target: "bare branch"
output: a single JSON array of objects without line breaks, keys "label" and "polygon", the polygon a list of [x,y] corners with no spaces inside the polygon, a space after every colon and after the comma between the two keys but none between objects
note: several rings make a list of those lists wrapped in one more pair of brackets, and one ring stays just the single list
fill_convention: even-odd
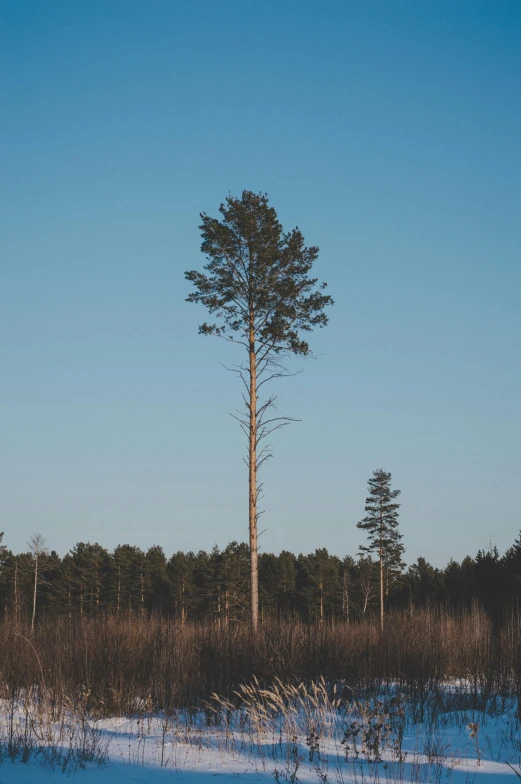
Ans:
[{"label": "bare branch", "polygon": [[233,343],[244,346],[246,349],[250,349],[249,348],[248,344],[242,341],[234,339],[226,335],[222,334],[213,333],[212,336],[225,340],[227,342]]}]

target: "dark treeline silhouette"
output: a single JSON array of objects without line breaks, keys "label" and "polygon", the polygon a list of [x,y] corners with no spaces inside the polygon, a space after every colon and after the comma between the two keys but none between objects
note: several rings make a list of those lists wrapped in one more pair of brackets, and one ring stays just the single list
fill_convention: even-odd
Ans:
[{"label": "dark treeline silhouette", "polygon": [[[181,621],[211,621],[246,622],[249,614],[249,547],[232,541],[223,551],[216,547],[210,552],[176,552],[168,559],[160,546],[154,546],[145,552],[136,546],[120,545],[111,553],[98,544],[78,543],[63,559],[54,551],[41,550],[15,554],[4,548],[0,554],[0,618],[29,622],[35,613],[36,622],[58,616],[80,619],[134,613],[155,614]],[[313,623],[361,620],[379,612],[379,564],[367,558],[339,557],[322,548],[306,556],[284,551],[277,555],[265,553],[259,555],[260,619],[290,619]],[[390,570],[385,576],[385,601],[387,609],[413,611],[418,608],[442,606],[449,610],[466,611],[476,603],[498,622],[508,608],[517,607],[521,592],[521,535],[502,557],[493,547],[458,562],[452,559],[444,569],[434,568],[423,557],[403,571]]]}]

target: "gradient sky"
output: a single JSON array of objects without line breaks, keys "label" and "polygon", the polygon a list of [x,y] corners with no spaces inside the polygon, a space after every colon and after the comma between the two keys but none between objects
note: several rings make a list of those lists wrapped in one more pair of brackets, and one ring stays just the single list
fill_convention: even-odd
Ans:
[{"label": "gradient sky", "polygon": [[323,546],[338,554],[355,553],[363,539],[355,524],[363,515],[367,478],[379,466],[392,473],[394,487],[402,489],[401,525],[409,563],[422,554],[438,566],[494,543],[504,551],[521,529],[520,211],[521,203],[521,3],[511,1],[243,0],[2,0],[0,7],[0,265],[0,524],[7,546],[20,551],[36,530],[62,555],[79,540],[164,547],[166,554],[247,539],[247,491],[243,436],[229,414],[239,402],[239,386],[221,365],[239,359],[234,347],[196,334],[205,311],[184,302],[189,290],[182,271],[203,266],[198,227],[200,210],[215,215],[224,196],[247,189],[267,192],[285,228],[298,224],[308,243],[321,247],[317,270],[336,301],[328,327],[311,337],[317,359],[290,363],[304,373],[278,384],[280,412],[303,420],[275,435],[275,458],[266,469],[262,548],[308,552]]}]

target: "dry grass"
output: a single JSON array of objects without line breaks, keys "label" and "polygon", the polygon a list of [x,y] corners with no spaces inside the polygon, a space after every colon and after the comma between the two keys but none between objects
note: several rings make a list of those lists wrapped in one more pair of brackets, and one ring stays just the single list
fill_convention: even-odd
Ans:
[{"label": "dry grass", "polygon": [[[397,782],[450,782],[456,765],[472,774],[484,759],[510,764],[520,749],[515,697],[504,698],[498,706],[497,695],[478,692],[480,703],[477,709],[473,683],[440,683],[434,693],[420,697],[417,691],[409,697],[401,693],[395,683],[389,683],[379,692],[355,696],[350,689],[320,678],[316,681],[285,683],[278,679],[264,687],[255,677],[250,683],[239,686],[229,699],[215,694],[197,710],[154,711],[151,699],[136,699],[129,719],[95,719],[88,710],[90,695],[84,690],[73,707],[64,696],[60,702],[47,687],[13,691],[0,705],[0,761],[29,762],[36,758],[47,768],[68,773],[88,764],[103,764],[109,758],[133,765],[155,765],[186,770],[209,760],[227,770],[236,765],[272,778],[279,784],[294,784],[316,778],[317,784]],[[428,696],[420,722],[418,705]],[[453,749],[450,736],[461,739]]]},{"label": "dry grass", "polygon": [[[166,619],[136,615],[117,618],[113,616],[80,622],[58,619],[41,623],[32,636],[30,630],[5,622],[0,625],[0,676],[4,697],[18,690],[43,689],[56,704],[84,705],[94,715],[128,715],[144,700],[155,709],[171,711],[181,707],[199,709],[215,692],[233,703],[247,695],[240,693],[241,684],[258,683],[263,690],[277,681],[295,685],[324,679],[329,684],[346,684],[356,695],[378,690],[392,681],[408,695],[418,695],[415,704],[422,711],[421,695],[432,694],[438,684],[448,678],[462,678],[475,684],[475,698],[508,692],[521,693],[521,622],[518,615],[512,615],[501,629],[494,628],[486,614],[476,608],[468,615],[429,610],[389,615],[383,635],[374,620],[345,624],[308,625],[297,621],[271,621],[264,624],[255,640],[245,625],[201,623],[182,624]],[[259,693],[260,704],[266,703],[267,696]]]}]

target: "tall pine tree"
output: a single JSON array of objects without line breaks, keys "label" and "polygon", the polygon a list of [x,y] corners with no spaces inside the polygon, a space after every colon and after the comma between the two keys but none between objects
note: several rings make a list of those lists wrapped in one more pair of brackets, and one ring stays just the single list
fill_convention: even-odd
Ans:
[{"label": "tall pine tree", "polygon": [[360,546],[360,551],[376,558],[379,564],[380,602],[380,620],[382,631],[384,624],[384,605],[385,585],[392,575],[402,568],[403,564],[402,559],[404,548],[400,541],[402,537],[398,530],[398,510],[400,506],[395,500],[400,494],[401,490],[391,490],[391,474],[386,472],[382,469],[377,469],[368,481],[369,495],[366,499],[365,511],[366,515],[361,521],[357,523],[357,527],[367,532],[369,544]]},{"label": "tall pine tree", "polygon": [[297,227],[286,234],[266,196],[245,190],[240,198],[229,196],[220,208],[222,220],[201,213],[202,250],[208,260],[204,273],[194,270],[185,273],[185,277],[196,288],[187,301],[203,304],[217,320],[216,324],[203,323],[199,328],[200,334],[217,336],[240,345],[246,354],[244,362],[235,368],[244,386],[243,400],[246,409],[237,417],[248,439],[250,583],[250,606],[252,629],[256,631],[258,622],[258,550],[257,537],[259,486],[257,480],[258,469],[271,454],[264,441],[272,431],[290,422],[288,418],[271,415],[275,398],[271,396],[261,403],[258,399],[259,389],[268,381],[288,374],[280,363],[282,357],[292,354],[308,356],[310,348],[303,336],[314,328],[324,326],[328,320],[324,310],[333,300],[322,292],[326,284],[317,285],[317,279],[309,275],[318,254],[318,247],[305,247],[303,236]]}]

